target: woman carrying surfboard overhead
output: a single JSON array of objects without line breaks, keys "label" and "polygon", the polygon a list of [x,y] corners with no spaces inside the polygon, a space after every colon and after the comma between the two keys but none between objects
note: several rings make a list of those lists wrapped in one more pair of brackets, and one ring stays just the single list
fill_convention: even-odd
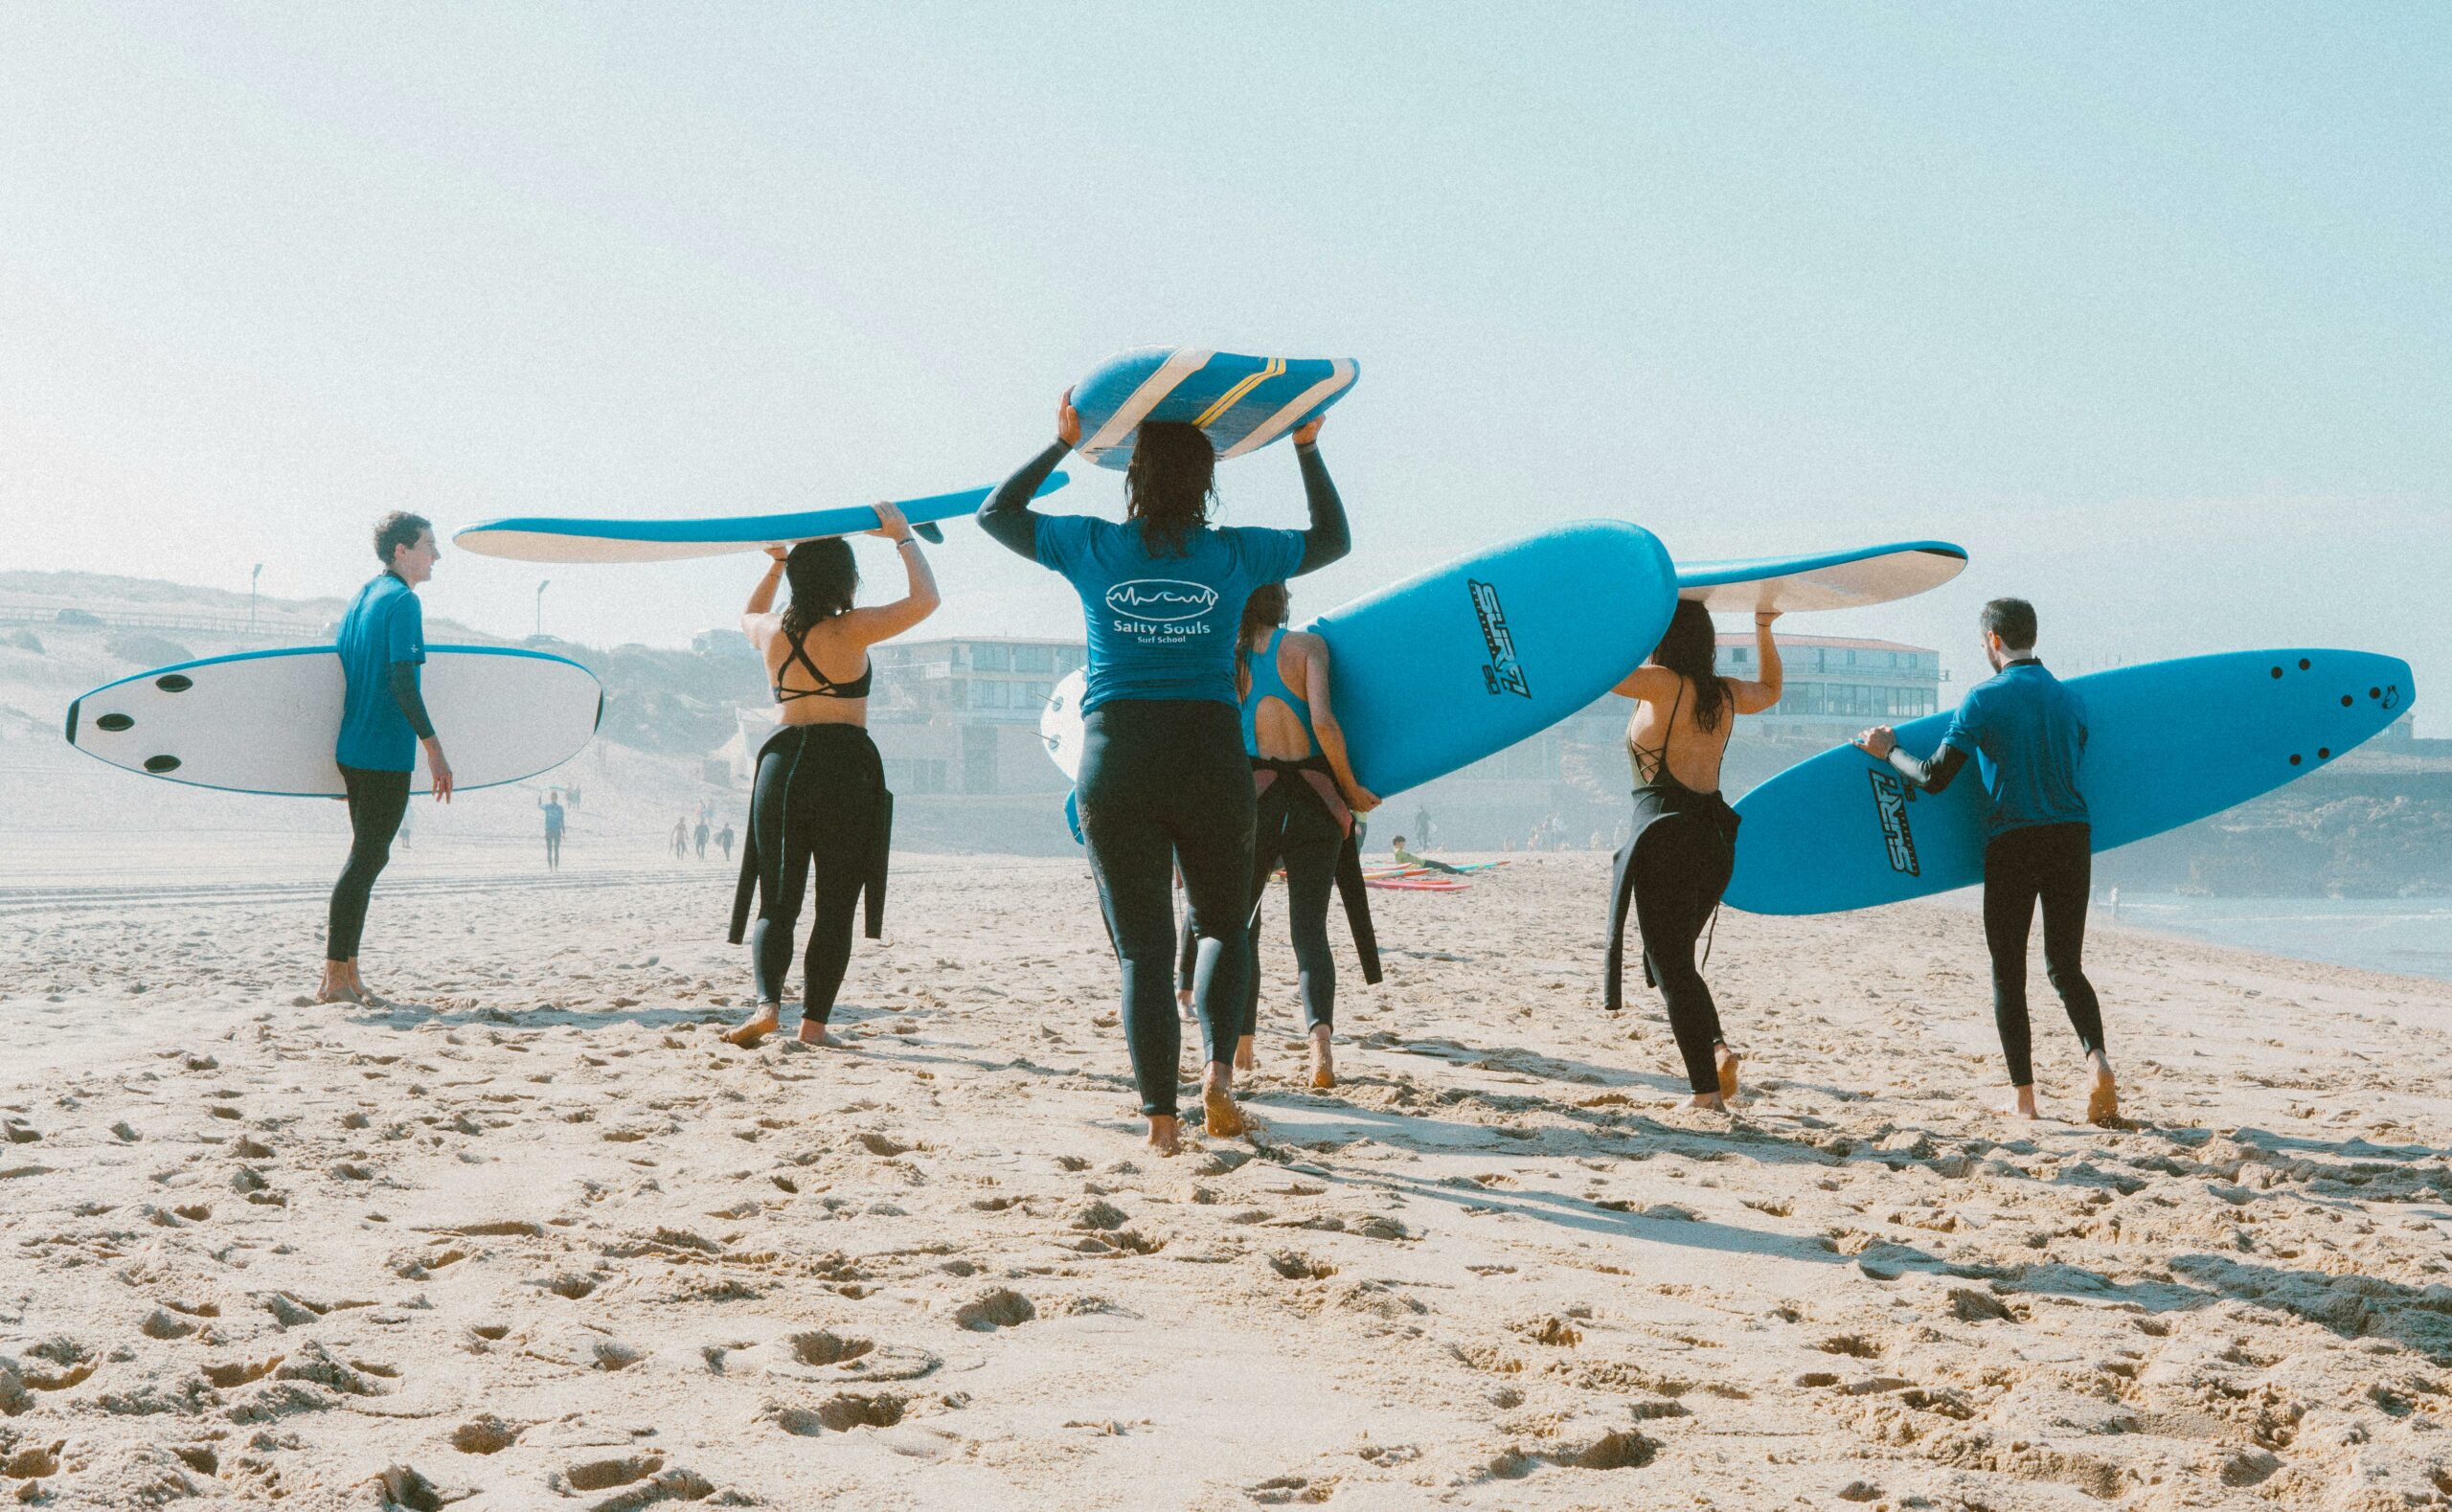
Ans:
[{"label": "woman carrying surfboard overhead", "polygon": [[1718,1110],[1737,1090],[1738,1058],[1728,1048],[1712,995],[1695,962],[1695,944],[1718,904],[1733,869],[1737,818],[1719,793],[1720,766],[1738,714],[1756,714],[1776,705],[1782,693],[1782,666],[1771,628],[1777,611],[1758,611],[1755,618],[1761,679],[1754,681],[1719,677],[1715,669],[1716,637],[1709,612],[1699,601],[1681,599],[1651,658],[1614,689],[1638,701],[1628,723],[1628,745],[1635,784],[1632,831],[1615,860],[1603,994],[1608,1012],[1622,1008],[1623,930],[1630,902],[1641,932],[1646,980],[1660,988],[1693,1094],[1690,1107]]},{"label": "woman carrying surfboard overhead", "polygon": [[343,714],[333,755],[345,787],[353,846],[331,894],[328,912],[327,953],[317,1001],[383,1006],[361,980],[357,958],[373,885],[388,863],[390,846],[406,815],[419,742],[424,744],[434,798],[448,803],[454,778],[421,696],[419,668],[426,660],[418,586],[430,579],[440,553],[428,520],[413,513],[393,510],[375,524],[373,547],[384,570],[360,589],[342,619],[335,638],[345,685]]},{"label": "woman carrying surfboard overhead", "polygon": [[1994,1011],[2013,1091],[2006,1112],[2030,1119],[2039,1117],[2033,1086],[2026,987],[2030,933],[2040,901],[2047,974],[2092,1064],[2088,1121],[2107,1125],[2118,1118],[2117,1084],[2107,1055],[2099,998],[2082,969],[2083,934],[2091,893],[2092,817],[2076,777],[2089,735],[2085,701],[2050,672],[2033,653],[2038,628],[2034,608],[2022,598],[1996,598],[1985,604],[1980,620],[1984,651],[1996,675],[1970,689],[1930,758],[1918,758],[1898,748],[1890,726],[1863,731],[1855,743],[1928,794],[1944,791],[1972,754],[1987,796],[1983,913],[1992,974]]},{"label": "woman carrying surfboard overhead", "polygon": [[1169,868],[1179,860],[1199,942],[1193,1006],[1205,1037],[1204,1113],[1209,1133],[1231,1138],[1244,1126],[1232,1095],[1234,1052],[1241,1009],[1255,829],[1254,784],[1239,728],[1234,647],[1246,598],[1256,586],[1316,570],[1344,556],[1351,546],[1342,506],[1316,446],[1317,419],[1294,433],[1311,522],[1305,530],[1210,526],[1215,451],[1208,436],[1191,423],[1143,422],[1126,473],[1126,522],[1036,512],[1028,507],[1037,485],[1080,440],[1081,422],[1068,391],[1058,406],[1057,440],[1001,485],[978,513],[983,530],[1011,550],[1068,577],[1083,603],[1087,644],[1083,751],[1075,788],[1083,836],[1121,967],[1124,1023],[1150,1145],[1169,1155],[1178,1149],[1177,1068],[1181,1035],[1171,991],[1175,943]]},{"label": "woman carrying surfboard overhead", "polygon": [[1332,1048],[1335,974],[1327,927],[1331,889],[1342,890],[1368,981],[1377,981],[1375,945],[1353,832],[1355,815],[1376,808],[1379,801],[1355,779],[1333,710],[1328,647],[1320,636],[1284,630],[1291,598],[1282,580],[1255,588],[1243,608],[1237,653],[1243,738],[1256,794],[1256,838],[1242,1001],[1236,1058],[1237,1071],[1253,1070],[1259,994],[1258,921],[1268,880],[1282,860],[1287,872],[1289,922],[1309,1044],[1309,1082],[1316,1089],[1335,1087]]},{"label": "woman carrying surfboard overhead", "polygon": [[[783,989],[792,952],[792,935],[814,867],[815,905],[805,962],[799,1040],[812,1045],[835,1045],[826,1027],[851,956],[854,911],[866,891],[866,934],[879,937],[893,809],[877,751],[864,725],[874,672],[868,648],[923,621],[941,603],[934,578],[911,527],[894,504],[879,503],[874,534],[894,542],[907,575],[906,597],[879,607],[853,607],[859,580],[850,543],[838,536],[768,549],[772,563],[744,606],[742,629],[763,659],[782,727],[759,751],[730,939],[741,943],[754,893],[758,913],[750,937],[759,1004],[751,1018],[723,1035],[728,1042],[750,1047],[779,1027]],[[779,581],[788,576],[792,597],[783,612],[772,611]]]}]

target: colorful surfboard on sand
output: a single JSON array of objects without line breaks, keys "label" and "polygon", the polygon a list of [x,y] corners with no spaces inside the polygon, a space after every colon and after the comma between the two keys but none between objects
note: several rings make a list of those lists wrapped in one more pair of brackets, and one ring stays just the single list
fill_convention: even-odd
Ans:
[{"label": "colorful surfboard on sand", "polygon": [[[2077,780],[2090,811],[2094,850],[2106,850],[2219,813],[2327,764],[2398,719],[2415,700],[2411,669],[2400,658],[2357,651],[2301,648],[2192,657],[2104,671],[2067,680],[2085,704],[2088,737]],[[1860,749],[1845,745],[1808,759],[1752,790],[1736,806],[1743,821],[1727,903],[1761,914],[1830,913],[1905,900],[1982,881],[1987,797],[1972,760],[1940,796],[1921,793]],[[1897,728],[1899,745],[1919,757],[1934,753],[1953,715],[1942,711]]]},{"label": "colorful surfboard on sand", "polygon": [[[69,705],[64,728],[68,743],[91,756],[133,773],[192,785],[256,794],[334,798],[346,795],[334,756],[346,684],[340,659],[332,645],[242,653],[160,667],[95,688]],[[512,647],[430,645],[421,675],[421,692],[453,770],[455,789],[469,790],[524,780],[562,764],[587,744],[602,714],[602,689],[589,669],[561,656]],[[432,790],[421,744],[412,780],[413,792]]]},{"label": "colorful surfboard on sand", "polygon": [[[768,545],[862,533],[879,525],[874,506],[861,505],[813,510],[726,517],[646,519],[521,516],[472,525],[454,533],[454,545],[476,554],[524,561],[573,564],[634,563],[686,559],[761,550]],[[897,502],[907,521],[925,538],[942,543],[938,522],[975,514],[993,489],[977,488]],[[1033,495],[1041,498],[1067,484],[1068,474],[1054,472]]]},{"label": "colorful surfboard on sand", "polygon": [[1177,346],[1131,350],[1106,361],[1074,386],[1071,397],[1083,425],[1078,454],[1101,466],[1120,470],[1128,466],[1138,427],[1148,420],[1195,424],[1210,436],[1221,461],[1242,456],[1272,443],[1326,411],[1350,390],[1359,374],[1353,360],[1260,357]]},{"label": "colorful surfboard on sand", "polygon": [[1791,612],[1850,608],[1886,602],[1929,591],[1954,578],[1967,564],[1964,549],[1941,541],[1914,541],[1868,547],[1850,551],[1677,564],[1678,596],[1721,613]]}]

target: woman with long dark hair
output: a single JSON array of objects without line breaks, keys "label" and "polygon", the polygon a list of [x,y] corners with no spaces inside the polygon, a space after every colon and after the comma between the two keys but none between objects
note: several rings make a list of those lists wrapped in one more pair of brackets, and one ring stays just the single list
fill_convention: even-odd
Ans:
[{"label": "woman with long dark hair", "polygon": [[[799,1038],[806,1044],[836,1045],[826,1027],[851,956],[854,911],[867,891],[867,935],[879,936],[893,802],[864,720],[874,673],[868,648],[920,622],[940,605],[938,590],[918,542],[898,508],[880,502],[875,535],[894,541],[908,577],[905,598],[881,607],[854,608],[859,579],[850,542],[835,537],[767,549],[773,562],[745,605],[741,626],[762,659],[783,727],[759,751],[730,939],[740,943],[754,892],[758,914],[750,937],[759,1005],[751,1018],[722,1036],[731,1043],[751,1047],[780,1027],[781,1001],[797,921],[813,868],[816,905],[806,956]],[[788,578],[792,597],[782,613],[771,611],[780,578]]]},{"label": "woman with long dark hair", "polygon": [[1124,1023],[1150,1145],[1168,1155],[1179,1148],[1177,1076],[1181,1033],[1171,989],[1176,943],[1169,891],[1169,866],[1180,864],[1199,942],[1192,1004],[1206,1043],[1204,1126],[1215,1137],[1242,1133],[1242,1117],[1233,1098],[1233,1055],[1240,1021],[1255,822],[1253,782],[1238,726],[1234,646],[1246,598],[1257,586],[1318,569],[1345,555],[1351,544],[1342,506],[1316,446],[1317,419],[1294,433],[1311,520],[1306,531],[1210,526],[1215,452],[1206,433],[1188,423],[1146,422],[1139,427],[1126,475],[1126,520],[1121,525],[1089,516],[1042,514],[1029,508],[1036,488],[1081,435],[1069,391],[1059,404],[1056,441],[1000,486],[977,515],[983,530],[1011,550],[1068,577],[1084,606],[1088,648],[1084,747],[1075,788],[1082,833],[1121,966]]},{"label": "woman with long dark hair", "polygon": [[1738,819],[1719,793],[1720,767],[1737,715],[1760,712],[1780,701],[1782,672],[1771,627],[1775,610],[1755,615],[1760,680],[1723,679],[1716,671],[1716,635],[1708,611],[1698,602],[1681,599],[1655,651],[1614,690],[1638,702],[1629,721],[1628,745],[1635,784],[1633,832],[1615,859],[1605,975],[1605,1005],[1612,1013],[1622,1008],[1623,936],[1630,901],[1641,932],[1646,981],[1659,986],[1691,1082],[1693,1108],[1718,1109],[1737,1091],[1738,1060],[1727,1045],[1713,998],[1695,963],[1695,946],[1732,874]]},{"label": "woman with long dark hair", "polygon": [[[1283,581],[1256,587],[1244,606],[1236,652],[1243,734],[1256,794],[1256,837],[1243,1001],[1236,1060],[1237,1071],[1253,1070],[1259,994],[1258,927],[1266,883],[1281,861],[1287,871],[1289,926],[1309,1044],[1309,1082],[1316,1089],[1335,1087],[1332,1049],[1335,976],[1328,931],[1328,903],[1351,842],[1356,815],[1374,809],[1380,801],[1356,780],[1332,704],[1328,644],[1320,635],[1285,630],[1291,599]],[[1357,888],[1347,900],[1370,978],[1375,979],[1375,951],[1370,943],[1367,909]]]}]

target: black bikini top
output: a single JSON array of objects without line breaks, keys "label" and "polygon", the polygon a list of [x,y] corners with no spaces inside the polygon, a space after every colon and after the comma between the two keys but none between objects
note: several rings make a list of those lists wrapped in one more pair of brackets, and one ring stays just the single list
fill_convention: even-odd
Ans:
[{"label": "black bikini top", "polygon": [[781,704],[810,697],[847,698],[866,698],[871,691],[874,670],[873,665],[864,659],[863,670],[855,679],[838,683],[827,677],[816,666],[805,650],[805,631],[791,639],[790,648],[783,663],[785,668],[797,661],[818,685],[815,688],[788,689],[782,684],[780,666],[772,689],[775,700]]},{"label": "black bikini top", "polygon": [[1661,744],[1657,750],[1646,750],[1629,740],[1629,748],[1637,778],[1646,785],[1665,783],[1682,788],[1686,786],[1669,772],[1669,747],[1673,734],[1675,717],[1681,706],[1687,680],[1681,675],[1678,680],[1678,688],[1663,729]]}]

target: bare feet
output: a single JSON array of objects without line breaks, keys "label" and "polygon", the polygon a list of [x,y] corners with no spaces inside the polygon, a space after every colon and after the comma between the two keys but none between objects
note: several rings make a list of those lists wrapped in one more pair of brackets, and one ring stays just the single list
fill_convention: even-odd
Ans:
[{"label": "bare feet", "polygon": [[1179,1019],[1184,1023],[1189,1024],[1197,1023],[1197,1016],[1192,1007],[1192,991],[1186,987],[1177,991],[1178,1013]]},{"label": "bare feet", "polygon": [[2089,1123],[2100,1126],[2117,1126],[2121,1121],[2116,1080],[2106,1058],[2097,1055],[2095,1059],[2094,1076],[2090,1091],[2086,1117]]},{"label": "bare feet", "polygon": [[1309,1085],[1314,1089],[1324,1090],[1334,1088],[1337,1084],[1332,1052],[1332,1032],[1328,1025],[1314,1027],[1310,1036],[1309,1064]]},{"label": "bare feet", "polygon": [[2032,1085],[2013,1087],[2013,1095],[1995,1105],[1995,1111],[2004,1115],[2030,1120],[2041,1119]]},{"label": "bare feet", "polygon": [[1719,1095],[1721,1100],[1733,1098],[1739,1090],[1739,1059],[1724,1043],[1715,1047]]},{"label": "bare feet", "polygon": [[848,1048],[849,1042],[830,1033],[828,1025],[804,1018],[800,1024],[796,1036],[800,1043],[816,1047],[839,1049]]},{"label": "bare feet", "polygon": [[1234,1062],[1235,1069],[1239,1072],[1248,1072],[1256,1071],[1255,1036],[1247,1034],[1238,1038]]},{"label": "bare feet", "polygon": [[347,1004],[354,1005],[366,1005],[362,985],[358,981],[353,961],[335,961],[327,959],[323,966],[321,980],[315,997],[318,1004]]},{"label": "bare feet", "polygon": [[753,1048],[779,1028],[779,1004],[765,1004],[761,1005],[749,1020],[723,1033],[720,1037],[724,1042],[744,1049]]},{"label": "bare feet", "polygon": [[1203,1097],[1206,1132],[1214,1138],[1232,1138],[1242,1135],[1246,1130],[1245,1120],[1233,1097],[1231,1075],[1223,1065],[1212,1062],[1204,1077]]},{"label": "bare feet", "polygon": [[[1685,1106],[1690,1110],[1712,1111],[1727,1111],[1722,1095],[1715,1093],[1696,1093]],[[1728,1085],[1724,1078],[1723,1085]]]},{"label": "bare feet", "polygon": [[346,1004],[353,1005],[365,1005],[364,1001],[353,988],[345,983],[334,985],[329,980],[316,991],[315,1000],[318,1004]]},{"label": "bare feet", "polygon": [[1149,1116],[1148,1120],[1147,1144],[1161,1156],[1172,1157],[1181,1153],[1179,1119],[1173,1116]]}]

